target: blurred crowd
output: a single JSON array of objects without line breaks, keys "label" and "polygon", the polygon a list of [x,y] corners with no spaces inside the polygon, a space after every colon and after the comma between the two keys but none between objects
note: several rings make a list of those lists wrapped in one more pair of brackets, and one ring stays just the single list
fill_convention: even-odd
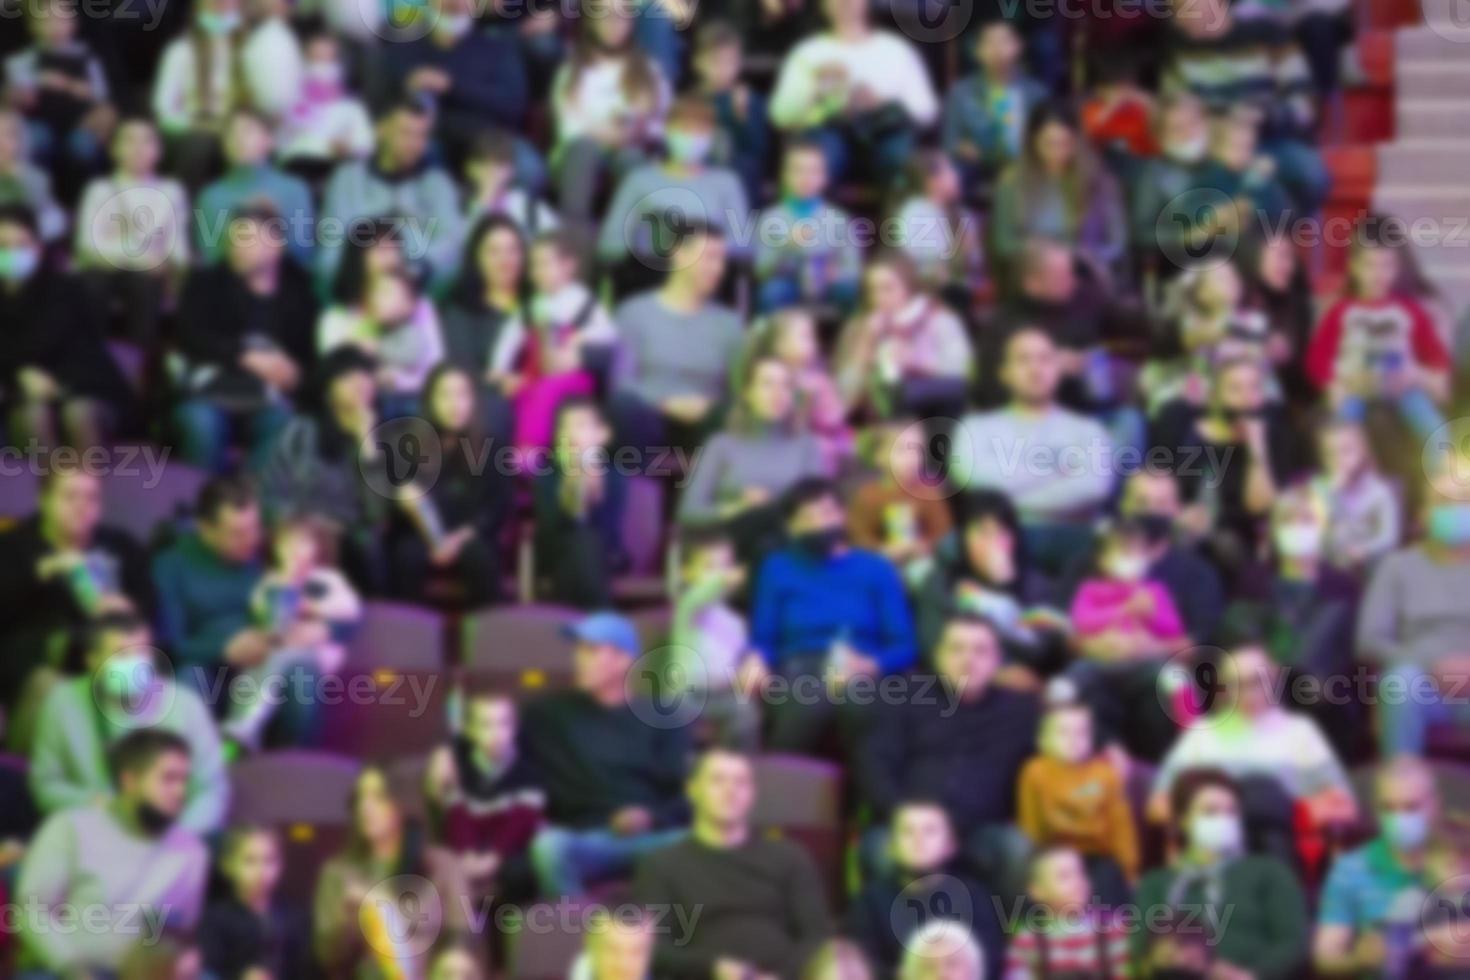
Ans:
[{"label": "blurred crowd", "polygon": [[[1306,976],[1458,977],[1470,970],[1470,843],[1442,801],[1442,756],[1470,726],[1470,487],[1456,409],[1466,332],[1391,218],[1356,216],[1343,276],[1328,269],[1318,235],[1332,183],[1324,156],[1353,52],[1354,11],[1333,0],[1160,0],[1155,4],[892,0],[195,0],[187,4],[26,0],[0,22],[0,392],[8,482],[36,489],[0,531],[0,697],[10,764],[0,768],[0,974],[39,980],[469,980],[534,976],[480,910],[599,901],[565,969],[578,980],[1142,977],[1277,980]],[[443,739],[405,785],[388,763],[360,758],[340,842],[301,890],[285,888],[291,828],[239,820],[238,766],[320,744],[322,682],[351,673],[369,609],[430,609],[449,626],[491,607],[555,610],[562,677],[517,685],[444,663]],[[200,488],[145,537],[102,521],[119,446],[150,447]],[[837,855],[766,830],[771,760],[836,773]],[[490,636],[501,664],[549,662]]]}]

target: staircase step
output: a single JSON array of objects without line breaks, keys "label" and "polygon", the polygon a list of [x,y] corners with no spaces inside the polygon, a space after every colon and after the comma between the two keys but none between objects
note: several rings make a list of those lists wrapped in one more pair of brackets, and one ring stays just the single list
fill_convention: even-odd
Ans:
[{"label": "staircase step", "polygon": [[1464,179],[1470,163],[1470,140],[1444,138],[1440,139],[1406,139],[1380,145],[1377,151],[1377,170],[1379,183],[1384,186],[1425,184],[1438,185],[1453,184]]},{"label": "staircase step", "polygon": [[1462,101],[1446,99],[1398,99],[1396,105],[1396,121],[1395,132],[1401,138],[1444,138],[1465,132],[1466,109]]},{"label": "staircase step", "polygon": [[1462,100],[1470,97],[1470,62],[1465,59],[1462,51],[1462,58],[1457,61],[1449,61],[1442,58],[1424,59],[1413,59],[1399,62],[1396,70],[1395,85],[1399,97],[1410,100],[1437,99],[1449,99]]},{"label": "staircase step", "polygon": [[1427,24],[1402,29],[1397,33],[1395,44],[1401,66],[1409,64],[1415,59],[1432,58],[1452,59],[1465,56],[1465,40],[1470,40],[1470,29],[1462,31],[1448,31],[1443,23],[1437,21],[1434,25]]}]

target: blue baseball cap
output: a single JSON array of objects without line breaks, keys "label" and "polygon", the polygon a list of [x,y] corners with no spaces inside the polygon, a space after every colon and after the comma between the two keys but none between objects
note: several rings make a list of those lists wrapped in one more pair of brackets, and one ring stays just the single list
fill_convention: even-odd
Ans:
[{"label": "blue baseball cap", "polygon": [[637,629],[629,619],[615,612],[603,611],[590,614],[579,621],[564,627],[563,632],[566,637],[583,643],[611,645],[632,656],[638,656],[641,650],[641,643]]}]

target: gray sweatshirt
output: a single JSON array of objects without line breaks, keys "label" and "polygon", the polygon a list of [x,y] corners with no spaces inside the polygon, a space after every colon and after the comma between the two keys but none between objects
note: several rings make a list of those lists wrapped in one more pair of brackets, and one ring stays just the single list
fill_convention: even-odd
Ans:
[{"label": "gray sweatshirt", "polygon": [[79,968],[116,970],[132,947],[141,942],[156,942],[164,928],[188,931],[197,922],[203,901],[209,854],[200,838],[176,826],[157,838],[140,836],[127,829],[107,806],[95,805],[62,811],[44,822],[32,842],[21,867],[13,901],[21,911],[19,928],[24,965],[59,973]]},{"label": "gray sweatshirt", "polygon": [[1373,572],[1359,612],[1357,642],[1359,656],[1392,665],[1409,661],[1426,668],[1441,658],[1470,650],[1470,575],[1470,562],[1435,561],[1423,546],[1413,546],[1393,552],[1382,559]]},{"label": "gray sweatshirt", "polygon": [[721,506],[740,498],[747,487],[766,490],[774,500],[801,478],[826,474],[820,442],[811,434],[740,435],[722,432],[713,436],[697,454],[689,482],[680,501],[679,521],[687,525],[719,520]]},{"label": "gray sweatshirt", "polygon": [[727,394],[730,372],[743,344],[743,327],[737,312],[711,302],[696,314],[684,314],[668,308],[655,290],[633,296],[620,305],[614,315],[621,341],[616,372],[618,389],[635,395],[654,406],[673,396],[695,394],[720,402]]},{"label": "gray sweatshirt", "polygon": [[743,185],[733,171],[723,168],[706,168],[694,173],[674,174],[660,164],[647,164],[628,173],[619,184],[603,220],[598,241],[598,257],[605,261],[615,262],[629,255],[657,255],[650,219],[671,215],[671,220],[700,221],[725,233],[730,254],[737,257],[748,253],[751,213]]},{"label": "gray sweatshirt", "polygon": [[1108,497],[1117,467],[1108,433],[1099,423],[1087,417],[1056,406],[1038,417],[1008,408],[965,416],[954,431],[950,475],[963,489],[991,489],[1003,491],[1011,497],[1025,523],[1056,523],[1088,518]]}]

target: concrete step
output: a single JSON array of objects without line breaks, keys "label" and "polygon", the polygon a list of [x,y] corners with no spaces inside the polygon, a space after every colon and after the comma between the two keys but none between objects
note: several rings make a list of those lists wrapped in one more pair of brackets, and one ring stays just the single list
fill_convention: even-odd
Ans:
[{"label": "concrete step", "polygon": [[1470,28],[1464,31],[1448,30],[1443,21],[1437,20],[1433,23],[1403,28],[1397,32],[1395,43],[1400,65],[1409,64],[1413,59],[1430,58],[1447,58],[1464,57],[1466,40],[1470,40]]},{"label": "concrete step", "polygon": [[1469,52],[1462,49],[1459,60],[1416,58],[1399,62],[1396,70],[1395,87],[1398,97],[1412,100],[1429,99],[1455,99],[1462,100],[1470,98],[1470,61],[1465,57]]},{"label": "concrete step", "polygon": [[1380,145],[1377,149],[1377,173],[1380,186],[1427,184],[1452,184],[1465,178],[1470,172],[1470,139],[1443,138],[1439,139],[1406,139]]},{"label": "concrete step", "polygon": [[1396,122],[1395,135],[1402,139],[1442,139],[1464,134],[1470,128],[1467,124],[1467,111],[1463,100],[1439,99],[1401,99],[1396,100],[1395,114]]}]

